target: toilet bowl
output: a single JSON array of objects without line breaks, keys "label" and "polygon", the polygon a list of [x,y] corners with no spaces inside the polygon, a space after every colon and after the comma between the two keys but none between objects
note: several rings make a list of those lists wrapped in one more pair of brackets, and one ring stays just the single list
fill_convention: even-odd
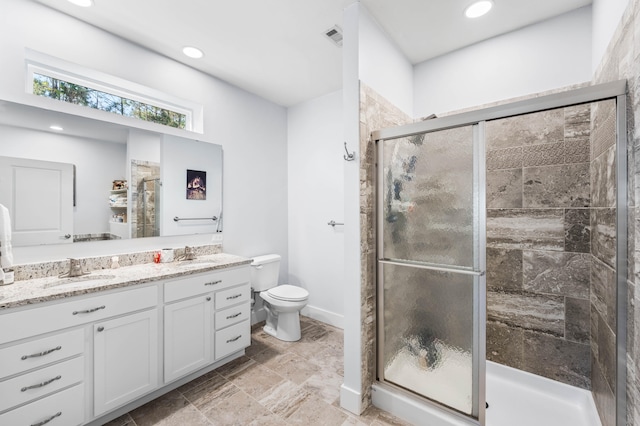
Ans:
[{"label": "toilet bowl", "polygon": [[296,341],[301,338],[299,312],[307,304],[309,293],[304,289],[300,287],[286,284],[278,285],[280,255],[266,255],[253,258],[252,265],[251,284],[254,291],[259,293],[260,298],[264,301],[264,307],[267,314],[266,323],[263,329],[266,333],[284,341]]}]

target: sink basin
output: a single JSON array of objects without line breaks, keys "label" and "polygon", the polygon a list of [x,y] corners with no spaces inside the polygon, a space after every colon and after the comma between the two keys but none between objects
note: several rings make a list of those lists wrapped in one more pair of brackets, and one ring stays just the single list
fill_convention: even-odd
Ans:
[{"label": "sink basin", "polygon": [[180,261],[175,265],[181,269],[196,269],[210,267],[218,265],[218,263],[213,261],[203,260],[195,260],[191,261]]},{"label": "sink basin", "polygon": [[80,283],[88,281],[101,280],[109,280],[115,278],[115,275],[101,274],[90,274],[88,275],[74,277],[60,278],[56,281],[46,285],[46,288],[52,287],[69,284]]}]

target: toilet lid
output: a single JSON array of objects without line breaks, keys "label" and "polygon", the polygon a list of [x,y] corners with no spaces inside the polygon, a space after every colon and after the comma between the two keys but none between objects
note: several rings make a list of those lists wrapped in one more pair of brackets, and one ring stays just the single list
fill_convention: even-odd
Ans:
[{"label": "toilet lid", "polygon": [[266,291],[268,294],[275,299],[285,301],[301,301],[307,299],[309,295],[308,291],[300,287],[291,285],[280,285]]}]

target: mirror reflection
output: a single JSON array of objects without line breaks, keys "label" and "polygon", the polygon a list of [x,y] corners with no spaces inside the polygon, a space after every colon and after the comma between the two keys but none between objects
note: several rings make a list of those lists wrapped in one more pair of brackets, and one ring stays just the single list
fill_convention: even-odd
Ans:
[{"label": "mirror reflection", "polygon": [[13,246],[47,245],[89,241],[221,232],[222,192],[222,146],[163,133],[150,131],[0,100],[0,203],[8,208],[12,218]]}]

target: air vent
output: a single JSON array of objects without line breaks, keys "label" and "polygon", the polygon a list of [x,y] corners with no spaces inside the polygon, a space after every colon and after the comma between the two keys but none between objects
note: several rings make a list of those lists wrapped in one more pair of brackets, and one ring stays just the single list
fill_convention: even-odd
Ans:
[{"label": "air vent", "polygon": [[326,36],[335,44],[340,47],[342,46],[343,37],[341,28],[336,25],[336,26],[333,27],[324,32],[325,36]]}]

